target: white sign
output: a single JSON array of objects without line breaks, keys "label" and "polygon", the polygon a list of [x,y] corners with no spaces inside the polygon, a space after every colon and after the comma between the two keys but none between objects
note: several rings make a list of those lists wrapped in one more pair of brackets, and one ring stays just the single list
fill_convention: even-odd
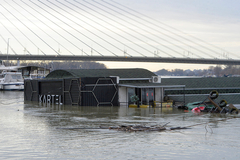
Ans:
[{"label": "white sign", "polygon": [[39,102],[41,102],[51,104],[51,103],[54,104],[62,104],[61,99],[61,95],[39,95]]}]

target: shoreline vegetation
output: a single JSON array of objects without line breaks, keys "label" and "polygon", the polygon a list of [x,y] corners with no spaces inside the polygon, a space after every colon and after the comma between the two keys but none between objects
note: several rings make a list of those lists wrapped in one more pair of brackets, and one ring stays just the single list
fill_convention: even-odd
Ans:
[{"label": "shoreline vegetation", "polygon": [[[43,67],[51,70],[52,71],[58,69],[107,69],[107,68],[104,64],[92,61],[21,61],[20,64],[22,66],[34,66]],[[13,66],[17,65],[17,62],[13,61],[10,61],[8,64],[5,60],[4,62],[4,65],[7,66]]]},{"label": "shoreline vegetation", "polygon": [[188,69],[187,70],[179,69],[170,70],[164,69],[159,70],[155,72],[154,73],[158,75],[167,76],[195,76],[212,77],[240,77],[240,66],[233,65],[229,65],[223,66],[218,65],[216,66],[209,66],[209,68],[207,69],[196,69],[192,70]]}]

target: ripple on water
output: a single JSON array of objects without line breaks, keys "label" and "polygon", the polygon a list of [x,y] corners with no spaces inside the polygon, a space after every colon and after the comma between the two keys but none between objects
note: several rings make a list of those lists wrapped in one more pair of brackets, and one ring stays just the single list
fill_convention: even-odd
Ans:
[{"label": "ripple on water", "polygon": [[[207,114],[196,115],[190,112],[186,113],[180,110],[175,110],[162,113],[160,109],[139,109],[112,107],[87,107],[65,106],[46,106],[36,103],[23,103],[23,92],[0,92],[0,123],[1,127],[0,134],[0,157],[3,159],[33,159],[37,158],[42,159],[46,158],[53,159],[194,159],[240,159],[238,152],[240,145],[240,129],[239,116],[233,119],[231,115]],[[201,124],[192,127],[192,129],[157,132],[126,132],[104,129],[80,129],[70,130],[57,128],[66,128],[89,127],[96,128],[100,126],[117,126],[123,124],[162,125],[168,123],[166,128],[181,126],[191,126],[197,124]]]}]

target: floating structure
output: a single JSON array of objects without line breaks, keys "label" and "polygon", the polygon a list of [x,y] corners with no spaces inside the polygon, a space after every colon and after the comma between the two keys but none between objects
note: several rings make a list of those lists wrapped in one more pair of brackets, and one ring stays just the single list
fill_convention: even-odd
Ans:
[{"label": "floating structure", "polygon": [[22,73],[24,79],[42,79],[46,77],[50,72],[50,69],[44,68],[46,67],[32,66],[22,66],[18,68],[18,71]]},{"label": "floating structure", "polygon": [[168,108],[174,105],[184,105],[202,100],[206,98],[212,90],[218,91],[219,95],[217,101],[224,99],[235,106],[240,103],[240,84],[239,77],[219,77],[211,78],[207,77],[195,78],[163,78],[145,69],[71,69],[69,70],[56,70],[52,72],[43,80],[25,80],[25,91],[24,96],[26,101],[36,101],[46,103],[53,103],[70,105],[89,106],[100,106],[104,105],[109,106],[127,106],[135,108],[162,107]]},{"label": "floating structure", "polygon": [[[85,106],[128,106],[132,104],[138,107],[142,106],[147,107],[155,106],[162,107],[160,104],[164,101],[164,89],[169,88],[184,88],[186,85],[161,85],[161,77],[145,69],[71,69],[69,70],[56,70],[48,74],[46,78],[42,80],[25,80],[25,84],[24,97],[25,101],[36,101],[44,103],[49,103]],[[137,96],[138,100],[133,102],[131,99],[132,96]]]},{"label": "floating structure", "polygon": [[32,66],[19,66],[21,65],[15,66],[5,66],[1,64],[0,67],[0,90],[16,90],[23,91],[24,89],[24,79],[41,79],[45,77],[49,72],[50,71],[42,67]]},{"label": "floating structure", "polygon": [[13,66],[8,66],[0,65],[0,71],[6,71],[15,72],[19,72],[21,73],[23,78],[26,79],[40,79],[44,78],[50,73],[50,69],[47,69],[43,67],[33,66],[19,66],[21,65]]}]

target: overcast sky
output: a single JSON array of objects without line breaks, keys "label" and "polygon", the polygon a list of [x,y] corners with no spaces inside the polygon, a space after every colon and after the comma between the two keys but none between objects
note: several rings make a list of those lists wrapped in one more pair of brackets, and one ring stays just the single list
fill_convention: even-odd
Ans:
[{"label": "overcast sky", "polygon": [[[192,57],[201,56],[207,59],[212,53],[203,54],[193,51],[198,49],[198,46],[181,40],[182,37],[186,38],[193,37],[200,39],[207,43],[209,48],[213,45],[219,48],[213,58],[223,58],[228,55],[231,58],[237,58],[233,55],[239,55],[240,47],[240,1],[236,0],[151,0],[123,0],[119,1],[105,0],[86,1],[80,0],[77,3],[72,0],[65,1],[61,0],[57,1],[53,0],[48,1],[44,0],[31,2],[28,0],[19,1],[21,0],[8,1],[0,0],[1,4],[0,25],[1,32],[0,43],[0,49],[1,53],[6,53],[6,41],[10,39],[10,46],[18,53],[26,54],[26,49],[33,54],[41,54],[40,50],[45,53],[53,53],[59,51],[63,54],[67,53],[90,54],[106,53],[103,55],[124,55],[124,51],[135,56],[141,56],[141,54],[151,56],[157,51],[164,57],[169,56],[168,53],[175,57],[188,56]],[[208,68],[209,65],[171,64],[146,63],[106,62],[105,64],[110,68],[146,68],[155,71],[163,68],[168,69],[173,69],[178,68],[187,69]],[[163,28],[161,28],[151,25],[145,24],[140,25],[136,22],[131,20],[127,21],[127,18],[138,19],[135,14]],[[174,42],[174,39],[178,36],[182,36],[178,41]],[[66,14],[62,15],[63,11],[61,8],[67,11]],[[162,39],[162,34],[169,37]],[[143,19],[138,22],[147,23]],[[161,33],[157,33],[155,29],[159,29]],[[14,54],[11,49],[8,54]],[[111,37],[116,38],[116,40],[110,40]],[[52,8],[49,8],[43,4],[46,4]],[[127,12],[122,11],[119,8],[126,10]],[[176,54],[170,50],[176,50]],[[71,3],[77,5],[72,7]],[[104,6],[109,7],[111,9],[104,8]],[[190,46],[183,46],[188,43]],[[178,35],[173,36],[173,32]],[[31,42],[27,39],[31,37]],[[169,29],[171,32],[164,31]],[[64,17],[65,15],[72,18]],[[84,8],[81,4],[85,4]],[[8,29],[12,34],[8,33]],[[57,6],[52,5],[57,3]],[[118,9],[113,6],[118,6]],[[142,15],[152,18],[147,18]]]},{"label": "overcast sky", "polygon": [[[186,33],[194,36],[217,46],[225,50],[235,54],[240,54],[240,11],[239,7],[240,5],[240,1],[236,0],[172,0],[152,0],[148,1],[144,0],[128,0],[124,1],[121,1],[122,4],[131,6],[135,6],[134,9],[147,15],[152,17],[157,20],[165,24],[180,30]],[[198,69],[208,68],[209,65],[180,64],[168,64],[150,63],[152,64],[145,63],[140,65],[147,68],[149,68],[154,71],[160,68],[171,69],[179,68],[186,69]],[[131,63],[127,63],[129,64],[125,66],[131,66]],[[112,66],[117,63],[111,63]],[[119,66],[123,65],[119,62]]]}]

